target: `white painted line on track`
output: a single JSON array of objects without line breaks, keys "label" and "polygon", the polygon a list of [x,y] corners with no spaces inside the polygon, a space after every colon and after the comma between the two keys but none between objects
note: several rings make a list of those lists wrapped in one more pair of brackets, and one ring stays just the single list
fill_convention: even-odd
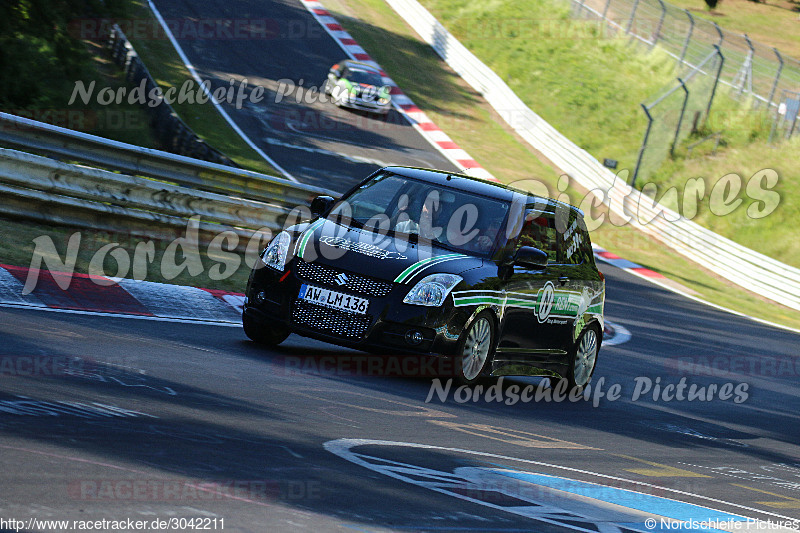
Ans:
[{"label": "white painted line on track", "polygon": [[720,305],[712,303],[696,296],[687,293],[679,289],[650,276],[639,273],[636,268],[626,268],[612,264],[613,262],[595,254],[596,258],[606,263],[647,281],[657,286],[701,304],[744,318],[760,323],[760,324],[795,333],[800,333],[800,329],[795,328],[748,315]]},{"label": "white painted line on track", "polygon": [[[360,446],[377,446],[400,447],[425,450],[451,452],[540,466],[553,469],[587,475],[620,483],[624,483],[649,489],[651,495],[655,491],[666,492],[691,498],[693,500],[700,500],[743,510],[792,522],[797,522],[795,518],[711,497],[682,490],[595,472],[588,470],[486,452],[416,443],[366,439],[348,439],[344,438],[325,442],[323,446],[326,450],[342,458],[376,472],[371,464],[364,460],[363,455],[351,449]],[[403,477],[388,469],[376,470],[385,475],[406,481]],[[383,465],[393,464],[397,466],[403,466],[399,463],[380,459]],[[680,500],[673,500],[669,498],[659,497],[664,500],[685,503]],[[498,505],[499,510],[507,510]],[[635,490],[626,489],[635,494]],[[648,492],[641,492],[646,496]],[[437,489],[430,486],[431,490]]]},{"label": "white painted line on track", "polygon": [[195,320],[183,318],[167,317],[149,316],[115,313],[111,313],[54,308],[31,305],[19,304],[0,302],[0,308],[20,309],[91,316],[114,318],[121,318],[162,322],[166,322],[212,326],[231,327],[242,328],[241,323],[236,322],[201,320]]},{"label": "white painted line on track", "polygon": [[231,118],[221,105],[213,98],[211,90],[205,85],[194,67],[191,63],[155,5],[152,0],[148,0],[149,6],[170,41],[194,79],[203,89],[203,91],[221,115],[241,138],[265,160],[274,168],[280,172],[285,178],[298,184],[298,180],[260,149],[241,129]]}]

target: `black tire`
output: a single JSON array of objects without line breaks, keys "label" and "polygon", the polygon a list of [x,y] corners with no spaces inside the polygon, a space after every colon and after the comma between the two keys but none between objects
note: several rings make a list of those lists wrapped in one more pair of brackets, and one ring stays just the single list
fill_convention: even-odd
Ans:
[{"label": "black tire", "polygon": [[257,343],[267,346],[276,346],[282,342],[288,337],[290,333],[289,329],[282,326],[270,326],[260,324],[244,314],[242,318],[243,327],[244,331],[248,338]]},{"label": "black tire", "polygon": [[476,316],[465,331],[459,344],[458,350],[454,357],[455,377],[457,381],[463,384],[474,384],[487,374],[492,362],[495,346],[496,330],[492,315],[487,311],[483,311]]},{"label": "black tire", "polygon": [[580,391],[584,389],[590,382],[596,367],[597,358],[600,346],[600,335],[596,326],[592,325],[584,329],[578,338],[569,354],[568,374],[566,378],[569,392],[575,390]]}]

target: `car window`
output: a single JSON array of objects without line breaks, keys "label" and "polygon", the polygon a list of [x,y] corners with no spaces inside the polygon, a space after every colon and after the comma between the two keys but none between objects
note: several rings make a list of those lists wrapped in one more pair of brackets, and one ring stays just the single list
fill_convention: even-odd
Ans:
[{"label": "car window", "polygon": [[553,214],[534,210],[527,214],[516,247],[529,246],[537,248],[548,254],[548,262],[553,263],[560,262],[559,253],[559,242],[558,233],[556,229]]},{"label": "car window", "polygon": [[569,218],[569,222],[566,230],[563,235],[564,258],[567,263],[578,265],[590,261],[592,252],[590,241],[583,217],[579,213],[572,211]]},{"label": "car window", "polygon": [[344,221],[350,219],[357,226],[373,225],[376,220],[388,221],[388,231],[416,241],[423,239],[433,241],[452,251],[488,256],[498,243],[498,237],[507,218],[509,207],[507,202],[386,172],[382,172],[355,190],[332,209],[328,217]]},{"label": "car window", "polygon": [[378,86],[382,86],[382,78],[376,73],[364,70],[356,69],[348,69],[347,74],[344,76],[353,83],[357,83]]}]

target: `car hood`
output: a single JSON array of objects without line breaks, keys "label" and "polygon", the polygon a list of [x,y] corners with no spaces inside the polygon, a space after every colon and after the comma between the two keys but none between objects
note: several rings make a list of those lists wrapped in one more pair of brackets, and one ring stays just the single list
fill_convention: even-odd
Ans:
[{"label": "car hood", "polygon": [[294,254],[306,261],[323,263],[344,270],[354,272],[384,280],[407,284],[415,282],[425,276],[435,273],[447,273],[458,274],[484,265],[481,258],[455,252],[427,242],[413,243],[405,239],[379,234],[363,229],[346,226],[324,219],[319,219],[307,226],[299,227],[295,239]]}]

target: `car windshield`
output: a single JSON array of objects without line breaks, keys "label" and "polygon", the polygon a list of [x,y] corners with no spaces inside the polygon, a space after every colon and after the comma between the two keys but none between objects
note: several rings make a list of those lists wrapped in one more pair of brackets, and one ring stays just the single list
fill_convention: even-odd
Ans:
[{"label": "car windshield", "polygon": [[494,251],[508,215],[509,207],[506,202],[460,190],[402,176],[384,170],[355,191],[331,210],[329,217],[341,223],[416,242],[433,242],[449,250],[483,256],[487,256]]},{"label": "car windshield", "polygon": [[382,79],[377,73],[359,69],[354,69],[350,68],[347,77],[347,79],[354,83],[371,85],[374,86],[382,86]]}]

